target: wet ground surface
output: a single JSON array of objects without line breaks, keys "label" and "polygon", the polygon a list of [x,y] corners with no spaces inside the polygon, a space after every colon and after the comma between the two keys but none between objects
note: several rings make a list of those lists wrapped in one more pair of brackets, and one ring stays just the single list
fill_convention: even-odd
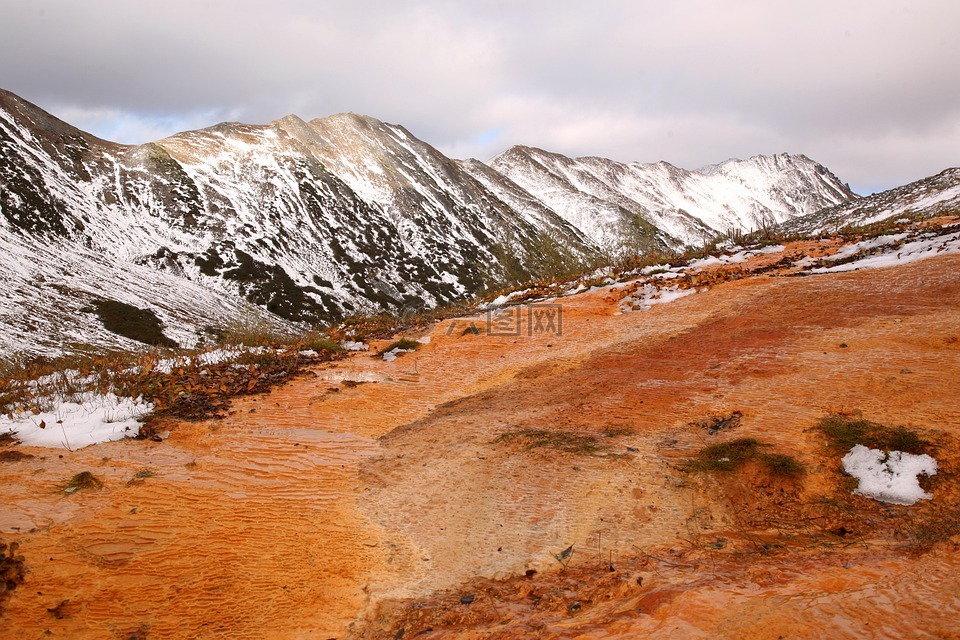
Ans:
[{"label": "wet ground surface", "polygon": [[[803,277],[701,275],[710,289],[642,312],[621,313],[618,304],[630,287],[618,285],[563,299],[562,331],[531,332],[525,316],[516,335],[488,335],[485,317],[444,321],[418,332],[431,341],[389,363],[362,352],[265,395],[237,399],[224,420],[171,425],[164,442],[123,441],[69,451],[29,449],[37,457],[0,463],[0,533],[20,542],[28,572],[0,616],[2,637],[294,638],[401,637],[525,638],[745,637],[957,637],[960,604],[956,539],[944,534],[924,545],[923,520],[950,527],[959,499],[952,476],[960,421],[960,258],[944,256],[897,268]],[[930,504],[902,508],[842,494],[843,479],[812,426],[826,414],[857,410],[874,422],[909,426],[939,442],[943,470]],[[772,479],[756,469],[720,477],[689,472],[684,466],[705,445],[733,437],[758,437],[773,451],[792,455],[808,469],[802,479]],[[103,480],[105,489],[65,495],[57,485],[85,469]],[[712,433],[709,425],[739,412],[739,418]],[[757,266],[782,259],[776,255],[756,257]]]}]

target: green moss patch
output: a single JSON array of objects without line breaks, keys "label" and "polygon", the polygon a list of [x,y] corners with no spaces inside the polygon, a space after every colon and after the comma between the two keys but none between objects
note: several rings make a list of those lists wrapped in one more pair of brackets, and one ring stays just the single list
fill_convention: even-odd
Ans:
[{"label": "green moss patch", "polygon": [[814,428],[827,436],[829,446],[839,452],[846,452],[858,444],[873,449],[888,451],[900,451],[918,455],[930,452],[933,447],[931,442],[921,437],[918,433],[903,426],[887,426],[866,420],[860,417],[843,414],[835,414],[824,417]]},{"label": "green moss patch", "polygon": [[736,470],[751,460],[758,463],[772,475],[782,477],[796,477],[805,474],[805,466],[788,454],[763,452],[762,448],[769,446],[754,438],[741,438],[704,447],[689,464],[689,469],[694,471],[709,472],[719,471],[728,472]]},{"label": "green moss patch", "polygon": [[756,438],[741,438],[716,444],[705,447],[697,454],[697,458],[690,464],[691,469],[697,471],[733,471],[757,455],[762,444]]}]

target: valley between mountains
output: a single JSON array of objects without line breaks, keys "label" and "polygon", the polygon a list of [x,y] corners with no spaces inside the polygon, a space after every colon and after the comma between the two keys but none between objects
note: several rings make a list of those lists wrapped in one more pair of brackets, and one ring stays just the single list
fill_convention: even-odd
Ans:
[{"label": "valley between mountains", "polygon": [[[690,293],[666,303],[641,302],[646,279],[608,284],[562,298],[562,327],[504,336],[486,332],[486,314],[442,320],[406,331],[420,346],[390,361],[364,352],[321,366],[269,394],[237,399],[223,420],[163,423],[170,435],[160,443],[126,439],[67,452],[18,446],[32,457],[0,464],[4,487],[0,526],[27,560],[27,582],[9,594],[0,622],[4,637],[315,638],[765,638],[956,637],[960,520],[957,516],[960,320],[960,217],[901,225],[900,246],[887,251],[877,238],[794,242],[769,250],[703,260],[661,283]],[[830,440],[817,426],[829,416],[909,427],[938,459],[939,474],[921,480],[933,498],[905,507],[854,494]],[[691,466],[710,445],[756,439],[765,453],[730,471]],[[56,485],[83,469],[103,480],[103,489],[64,494]],[[769,453],[788,457],[803,471],[782,473],[762,462]],[[902,265],[852,270],[882,256],[894,262]],[[910,242],[926,243],[922,253],[911,254]]]},{"label": "valley between mountains", "polygon": [[571,158],[529,147],[515,146],[488,162],[450,159],[400,126],[352,113],[307,121],[291,115],[262,126],[228,122],[138,146],[119,145],[86,134],[13,94],[0,90],[0,339],[0,353],[49,356],[107,348],[135,348],[138,342],[105,329],[95,310],[104,303],[123,303],[155,315],[169,341],[191,348],[233,322],[262,323],[293,331],[306,323],[336,323],[349,316],[430,308],[469,299],[486,291],[539,278],[565,277],[634,254],[698,246],[724,231],[765,227],[857,198],[831,171],[802,155],[759,156],[689,171],[665,163],[627,164],[600,158]]},{"label": "valley between mountains", "polygon": [[225,123],[135,147],[100,140],[0,90],[0,635],[4,638],[234,639],[527,638],[960,638],[960,278],[960,168],[884,192],[860,197],[828,169],[803,155],[757,156],[694,169],[563,155],[515,145],[489,161],[450,159],[400,126],[351,113],[306,121],[292,114],[264,125]]}]

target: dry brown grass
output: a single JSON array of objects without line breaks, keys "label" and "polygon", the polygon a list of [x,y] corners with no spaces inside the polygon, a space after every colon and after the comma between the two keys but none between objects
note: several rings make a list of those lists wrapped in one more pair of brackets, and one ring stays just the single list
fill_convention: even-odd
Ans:
[{"label": "dry brown grass", "polygon": [[0,412],[10,415],[50,411],[56,401],[80,401],[84,394],[106,395],[112,393],[122,397],[140,398],[155,405],[156,414],[168,413],[177,417],[193,419],[215,416],[228,405],[230,397],[263,392],[290,379],[312,364],[342,357],[339,342],[315,331],[294,336],[279,336],[261,332],[245,333],[235,332],[223,337],[222,349],[241,344],[255,348],[236,348],[233,359],[213,364],[198,362],[204,351],[156,349],[137,353],[123,352],[69,355],[53,359],[8,360],[0,364]]},{"label": "dry brown grass", "polygon": [[495,445],[500,443],[517,445],[526,450],[548,448],[576,455],[597,455],[605,450],[597,436],[559,431],[554,431],[528,428],[502,433],[494,441]]},{"label": "dry brown grass", "polygon": [[100,491],[104,486],[103,482],[89,471],[85,471],[76,474],[59,487],[64,492],[70,494],[80,491],[90,490]]}]

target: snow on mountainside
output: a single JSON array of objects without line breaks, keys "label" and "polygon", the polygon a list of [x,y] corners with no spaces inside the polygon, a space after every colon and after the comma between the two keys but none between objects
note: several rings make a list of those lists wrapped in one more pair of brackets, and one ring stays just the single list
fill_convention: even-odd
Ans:
[{"label": "snow on mountainside", "polygon": [[[431,146],[417,139],[402,127],[355,114],[339,114],[307,123],[292,115],[278,121],[279,126],[302,143],[326,168],[339,177],[365,202],[380,209],[399,230],[404,241],[415,251],[431,254],[439,252],[448,258],[452,269],[481,262],[489,266],[508,263],[524,256],[534,273],[542,273],[549,268],[542,259],[553,251],[559,252],[565,264],[593,255],[593,251],[563,219],[547,210],[536,218],[500,199],[472,176],[456,161],[449,159]],[[473,246],[482,249],[477,256],[470,255]]]},{"label": "snow on mountainside", "polygon": [[602,158],[571,158],[537,149],[517,146],[492,159],[491,166],[538,198],[601,246],[616,247],[627,237],[642,235],[653,226],[659,240],[667,245],[696,244],[730,229],[754,229],[854,199],[856,194],[825,168],[802,155],[757,156],[744,161],[732,160],[695,171],[684,170],[664,162],[650,164],[622,163]]},{"label": "snow on mountainside", "polygon": [[10,357],[16,354],[56,356],[68,351],[81,351],[91,345],[122,349],[135,349],[139,343],[107,330],[98,318],[97,305],[111,299],[139,309],[150,309],[162,324],[165,335],[178,345],[192,346],[212,328],[227,326],[238,321],[271,325],[279,329],[291,327],[282,319],[238,297],[211,290],[175,274],[131,263],[118,263],[103,256],[101,252],[55,240],[26,241],[5,229],[0,229],[0,357]]},{"label": "snow on mountainside", "polygon": [[14,95],[0,90],[0,264],[6,307],[0,315],[0,354],[51,352],[85,345],[128,346],[128,341],[105,331],[94,310],[105,301],[116,300],[155,314],[176,342],[189,345],[208,328],[242,317],[280,324],[338,320],[346,315],[435,305],[462,299],[493,285],[558,274],[624,250],[634,252],[700,242],[718,231],[784,219],[854,197],[829,171],[801,156],[758,157],[691,173],[661,162],[654,165],[624,164],[598,158],[575,159],[515,146],[490,163],[451,160],[401,127],[351,113],[307,121],[291,115],[266,125],[226,123],[141,145],[119,145],[84,133]]},{"label": "snow on mountainside", "polygon": [[936,175],[902,186],[787,221],[779,226],[786,233],[811,234],[835,232],[846,226],[862,226],[894,218],[907,216],[932,217],[945,214],[956,215],[960,208],[960,168],[950,168]]},{"label": "snow on mountainside", "polygon": [[[433,157],[399,157],[406,147],[427,148],[409,135],[384,152],[372,141],[326,149],[322,128],[300,122],[315,134],[298,131],[292,118],[262,126],[227,123],[138,146],[117,145],[85,134],[11,94],[0,95],[0,232],[9,245],[46,258],[57,248],[77,264],[96,258],[85,272],[100,298],[120,298],[107,290],[135,273],[140,281],[156,280],[155,294],[134,301],[176,324],[181,337],[258,306],[278,322],[333,320],[349,314],[413,306],[428,306],[463,298],[494,283],[527,278],[546,269],[545,256],[569,268],[593,251],[557,216],[536,227],[469,178],[456,164],[433,152]],[[408,178],[402,185],[393,177],[380,197],[344,168],[351,153],[372,164],[376,152],[384,153],[383,165]],[[82,343],[82,334],[103,345],[101,326],[89,313],[81,313],[95,293],[78,291],[70,313],[61,319]],[[10,311],[5,333],[12,336],[4,351],[37,351],[47,339],[13,331],[18,311]],[[64,275],[38,258],[34,270],[45,282],[37,296],[57,300],[56,287],[66,286]],[[347,138],[360,136],[349,128],[399,131],[370,119],[345,117],[331,127]],[[13,310],[27,307],[15,303],[25,290],[12,280],[6,290]],[[210,295],[194,298],[177,296],[180,281]],[[32,306],[26,314],[52,318],[56,310]],[[231,308],[218,316],[212,308],[222,303]],[[163,307],[173,305],[179,313],[164,317]],[[2,261],[16,262],[15,252],[7,251]],[[443,180],[441,163],[453,176]],[[343,173],[349,184],[324,164]]]}]

